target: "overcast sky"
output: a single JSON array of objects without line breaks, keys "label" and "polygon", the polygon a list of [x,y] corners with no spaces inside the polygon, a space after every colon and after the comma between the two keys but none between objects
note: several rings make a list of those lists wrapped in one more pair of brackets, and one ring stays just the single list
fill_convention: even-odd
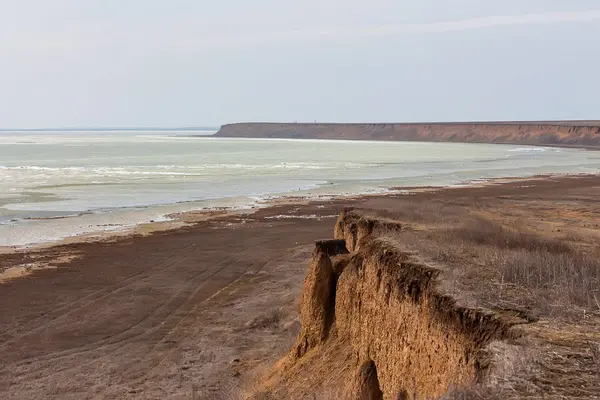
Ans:
[{"label": "overcast sky", "polygon": [[572,119],[600,119],[600,3],[596,0],[252,0],[0,0],[0,128],[95,126],[172,126],[213,125],[243,121],[292,121],[369,122]]}]

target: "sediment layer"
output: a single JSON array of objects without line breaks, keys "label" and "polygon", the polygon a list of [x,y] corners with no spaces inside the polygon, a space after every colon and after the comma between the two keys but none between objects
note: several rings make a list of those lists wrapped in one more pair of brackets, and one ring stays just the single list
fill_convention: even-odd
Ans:
[{"label": "sediment layer", "polygon": [[[511,323],[491,313],[459,306],[454,299],[438,291],[438,284],[441,271],[421,262],[390,239],[385,237],[386,231],[402,229],[402,223],[390,220],[379,220],[352,210],[344,210],[336,223],[334,240],[317,242],[305,282],[301,305],[301,330],[296,344],[289,356],[288,370],[298,372],[297,364],[306,370],[323,371],[348,371],[339,385],[344,386],[345,396],[358,399],[439,398],[452,387],[472,384],[486,372],[485,347],[493,341],[506,339],[512,335]],[[333,346],[346,349],[348,355],[334,362],[331,358],[318,355]]]},{"label": "sediment layer", "polygon": [[508,144],[553,145],[583,147],[593,147],[600,146],[600,121],[558,121],[554,122],[496,122],[474,123],[398,123],[372,124],[262,123],[240,123],[223,125],[215,136],[222,137],[310,139],[380,140],[385,141],[422,141],[445,142],[502,143]]}]

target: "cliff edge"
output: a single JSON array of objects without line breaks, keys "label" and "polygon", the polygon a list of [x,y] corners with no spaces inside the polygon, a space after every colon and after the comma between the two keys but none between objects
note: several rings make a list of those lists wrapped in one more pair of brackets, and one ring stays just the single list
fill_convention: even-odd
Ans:
[{"label": "cliff edge", "polygon": [[598,175],[573,178],[540,178],[495,185],[362,198],[348,202],[352,207],[341,210],[330,239],[316,241],[298,305],[299,316],[289,344],[276,355],[279,361],[242,389],[243,399],[320,399],[325,400],[390,399],[538,399],[542,398],[597,399],[600,392],[600,309],[600,251],[597,246],[600,221],[597,200],[600,190]]},{"label": "cliff edge", "polygon": [[[370,216],[347,209],[340,216],[335,226],[334,239],[317,242],[304,284],[300,315],[301,331],[291,353],[276,366],[277,373],[268,384],[272,389],[273,398],[308,398],[309,394],[296,391],[299,387],[309,391],[316,386],[331,385],[337,392],[326,398],[349,399],[429,399],[441,397],[453,387],[468,386],[484,377],[489,367],[489,344],[517,336],[511,327],[528,322],[520,318],[512,319],[478,309],[461,306],[450,296],[439,291],[440,270],[422,262],[413,254],[404,250],[388,234],[404,229],[400,222]],[[300,383],[309,378],[311,383]]]},{"label": "cliff edge", "polygon": [[600,121],[558,121],[556,122],[497,122],[475,123],[406,123],[372,124],[264,123],[240,123],[223,125],[214,136],[221,137],[311,139],[373,140],[382,141],[408,141],[486,143],[540,145],[584,147],[600,147]]}]

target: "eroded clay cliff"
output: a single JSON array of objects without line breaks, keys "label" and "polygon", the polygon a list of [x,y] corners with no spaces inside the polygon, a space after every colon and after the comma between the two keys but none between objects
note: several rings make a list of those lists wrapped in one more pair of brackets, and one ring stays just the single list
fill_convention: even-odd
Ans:
[{"label": "eroded clay cliff", "polygon": [[500,122],[478,123],[401,123],[379,124],[333,124],[281,123],[244,123],[223,125],[216,136],[225,137],[275,138],[316,139],[376,140],[399,141],[469,142],[484,143],[495,143],[591,147],[600,146],[600,121],[558,121],[556,122]]},{"label": "eroded clay cliff", "polygon": [[381,220],[350,210],[344,210],[335,226],[335,240],[317,242],[306,278],[301,304],[301,331],[292,352],[278,365],[278,376],[272,379],[276,394],[288,398],[303,397],[291,388],[304,379],[334,386],[338,389],[334,398],[371,399],[428,399],[440,397],[452,387],[471,384],[486,373],[486,346],[493,341],[506,339],[512,335],[510,323],[491,313],[459,306],[454,299],[438,291],[439,270],[421,262],[412,254],[405,251],[385,234],[402,228],[402,224],[391,220]]}]

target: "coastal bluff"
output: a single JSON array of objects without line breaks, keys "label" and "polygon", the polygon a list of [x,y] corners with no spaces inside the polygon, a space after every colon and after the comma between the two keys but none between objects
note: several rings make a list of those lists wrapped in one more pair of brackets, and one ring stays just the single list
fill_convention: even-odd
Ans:
[{"label": "coastal bluff", "polygon": [[554,122],[510,122],[444,123],[384,123],[362,124],[314,123],[239,123],[223,125],[215,135],[217,137],[257,138],[353,140],[392,141],[456,142],[471,143],[485,143],[587,147],[600,147],[600,121],[556,121]]},{"label": "coastal bluff", "polygon": [[451,296],[440,291],[443,270],[422,262],[414,253],[405,251],[392,235],[406,228],[401,221],[370,216],[361,211],[346,209],[340,214],[334,229],[334,239],[317,241],[306,277],[300,305],[300,332],[290,352],[274,367],[274,373],[267,382],[273,398],[309,398],[307,387],[335,387],[339,392],[331,398],[370,400],[422,399],[440,398],[452,387],[468,386],[487,377],[492,369],[490,343],[499,342],[518,336],[511,328],[527,321],[506,319],[501,315],[481,309],[462,306]]}]

